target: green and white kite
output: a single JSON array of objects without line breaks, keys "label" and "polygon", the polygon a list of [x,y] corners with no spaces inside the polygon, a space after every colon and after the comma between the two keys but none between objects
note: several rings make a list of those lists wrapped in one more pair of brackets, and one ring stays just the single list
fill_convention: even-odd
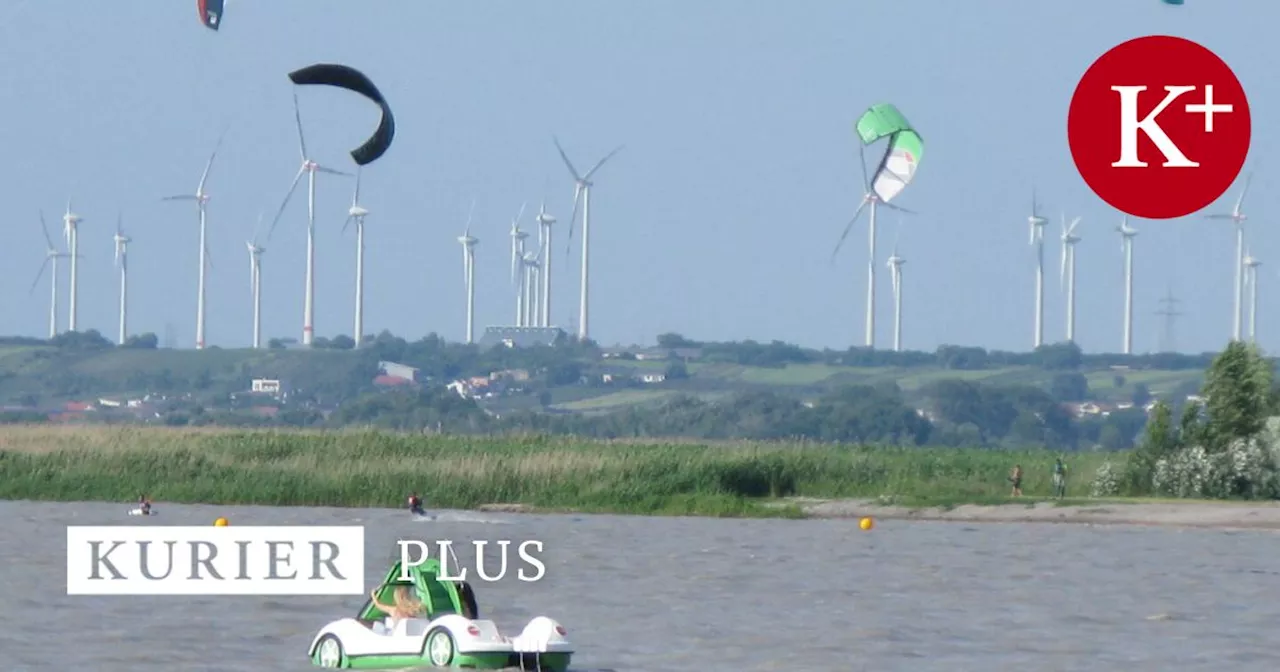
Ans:
[{"label": "green and white kite", "polygon": [[[923,154],[923,142],[921,136],[893,104],[881,103],[870,107],[857,121],[856,130],[860,140],[859,153],[864,185],[863,199],[853,217],[846,226],[832,254],[833,259],[864,209],[869,209],[869,233],[870,255],[868,261],[868,285],[865,346],[874,348],[875,320],[876,215],[878,205],[882,205],[901,212],[914,213],[891,203],[913,180]],[[886,140],[884,153],[878,162],[873,177],[868,178],[865,161],[865,147]]]}]

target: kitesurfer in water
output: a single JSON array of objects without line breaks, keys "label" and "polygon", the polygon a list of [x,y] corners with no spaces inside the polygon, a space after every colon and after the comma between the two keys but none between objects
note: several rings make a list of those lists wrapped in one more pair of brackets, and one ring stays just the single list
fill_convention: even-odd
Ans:
[{"label": "kitesurfer in water", "polygon": [[152,505],[149,499],[146,495],[140,495],[138,507],[141,515],[150,515]]},{"label": "kitesurfer in water", "polygon": [[422,505],[422,501],[415,491],[407,499],[408,508],[411,513],[415,515],[426,515]]}]

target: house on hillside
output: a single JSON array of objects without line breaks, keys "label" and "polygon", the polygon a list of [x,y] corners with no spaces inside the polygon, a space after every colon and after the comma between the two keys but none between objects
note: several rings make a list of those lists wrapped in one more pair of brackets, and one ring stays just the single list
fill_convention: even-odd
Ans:
[{"label": "house on hillside", "polygon": [[416,382],[420,382],[420,370],[415,367],[389,361],[378,361],[379,372],[384,376],[398,378],[411,383]]},{"label": "house on hillside", "polygon": [[258,395],[280,399],[287,397],[289,393],[289,386],[283,381],[279,379],[269,378],[256,378],[251,381],[249,393],[252,395]]},{"label": "house on hillside", "polygon": [[661,383],[666,380],[666,375],[663,373],[644,373],[639,376],[641,382],[649,384]]},{"label": "house on hillside", "polygon": [[528,348],[540,346],[553,346],[561,339],[565,337],[565,332],[557,327],[491,327],[486,328],[483,334],[477,343],[483,350],[501,346],[509,348]]}]

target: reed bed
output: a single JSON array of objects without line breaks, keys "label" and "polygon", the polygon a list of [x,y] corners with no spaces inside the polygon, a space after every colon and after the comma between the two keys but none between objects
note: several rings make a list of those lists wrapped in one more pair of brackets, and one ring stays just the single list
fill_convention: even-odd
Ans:
[{"label": "reed bed", "polygon": [[[655,441],[604,441],[552,436],[452,436],[401,434],[372,431],[274,431],[219,428],[174,428],[9,426],[0,429],[0,499],[79,501],[131,501],[144,492],[157,501],[222,504],[377,507],[397,507],[408,492],[419,491],[430,507],[471,508],[488,503],[520,503],[542,508],[625,513],[664,513],[718,515],[796,515],[795,509],[760,506],[767,501],[785,497],[842,498],[881,498],[918,505],[998,500],[1009,494],[1008,471],[1017,462],[1025,471],[1023,490],[1029,496],[1048,494],[1053,452],[871,447],[802,443]],[[1090,479],[1105,455],[1071,454],[1069,496],[1087,496]]]}]

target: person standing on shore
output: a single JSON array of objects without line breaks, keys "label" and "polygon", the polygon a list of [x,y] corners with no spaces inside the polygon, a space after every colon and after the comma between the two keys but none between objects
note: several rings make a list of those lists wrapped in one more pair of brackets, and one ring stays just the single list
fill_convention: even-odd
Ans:
[{"label": "person standing on shore", "polygon": [[1052,474],[1053,496],[1060,499],[1065,498],[1066,482],[1066,469],[1061,456],[1055,460],[1052,470]]},{"label": "person standing on shore", "polygon": [[1021,486],[1023,475],[1022,467],[1018,464],[1015,464],[1010,474],[1009,480],[1012,484],[1012,489],[1011,496],[1016,497],[1022,496]]}]

